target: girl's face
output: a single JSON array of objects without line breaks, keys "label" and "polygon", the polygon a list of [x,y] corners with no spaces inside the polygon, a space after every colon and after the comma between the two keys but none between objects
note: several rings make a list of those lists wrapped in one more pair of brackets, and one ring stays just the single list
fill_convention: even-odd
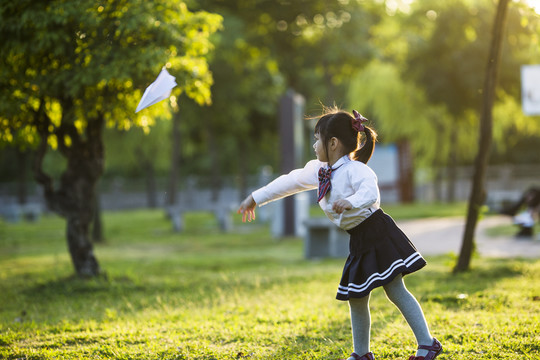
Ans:
[{"label": "girl's face", "polygon": [[324,145],[320,137],[319,133],[316,133],[314,137],[315,137],[315,142],[313,146],[317,159],[322,162],[328,162],[328,157],[326,153]]}]

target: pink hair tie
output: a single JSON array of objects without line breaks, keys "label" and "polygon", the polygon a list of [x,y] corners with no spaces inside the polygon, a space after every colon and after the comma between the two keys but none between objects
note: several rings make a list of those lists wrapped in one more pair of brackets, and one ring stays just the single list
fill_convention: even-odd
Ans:
[{"label": "pink hair tie", "polygon": [[353,110],[354,119],[352,121],[352,125],[353,129],[359,132],[361,132],[365,129],[362,123],[367,121],[369,120],[360,114],[355,110]]}]

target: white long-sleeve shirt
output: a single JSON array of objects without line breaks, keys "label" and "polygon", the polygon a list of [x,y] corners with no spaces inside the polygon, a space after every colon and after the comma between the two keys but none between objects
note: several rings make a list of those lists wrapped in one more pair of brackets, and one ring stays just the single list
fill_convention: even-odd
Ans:
[{"label": "white long-sleeve shirt", "polygon": [[[378,187],[376,174],[364,163],[352,160],[346,155],[338,160],[333,166],[334,170],[331,175],[331,189],[319,203],[326,216],[336,225],[346,230],[354,228],[380,207],[380,195]],[[256,203],[260,206],[275,200],[304,191],[318,189],[318,172],[321,167],[328,167],[327,163],[316,160],[311,160],[301,169],[297,169],[279,177],[265,186],[253,192],[252,195]],[[333,203],[341,199],[347,200],[352,204],[352,209],[339,214],[332,210]]]}]

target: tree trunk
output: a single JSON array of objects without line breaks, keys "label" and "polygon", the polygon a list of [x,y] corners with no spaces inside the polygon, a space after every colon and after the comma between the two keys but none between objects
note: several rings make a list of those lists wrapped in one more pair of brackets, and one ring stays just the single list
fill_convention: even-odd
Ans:
[{"label": "tree trunk", "polygon": [[243,201],[248,195],[248,166],[249,152],[247,151],[246,142],[244,141],[238,141],[238,158],[243,160],[239,162],[239,202]]},{"label": "tree trunk", "polygon": [[102,220],[101,215],[101,203],[100,198],[99,191],[96,190],[94,197],[94,208],[92,222],[92,229],[91,238],[93,243],[103,243],[104,241]]},{"label": "tree trunk", "polygon": [[[433,188],[434,188],[435,200],[440,203],[444,202],[443,194],[444,190],[443,185],[443,181],[445,177],[446,166],[448,159],[437,152],[435,156],[432,160],[432,168],[434,169]],[[436,117],[433,117],[432,122],[436,130],[435,139],[436,143],[443,143],[445,135],[445,130],[440,118]]]},{"label": "tree trunk", "polygon": [[27,177],[27,168],[28,150],[16,149],[17,157],[17,161],[18,171],[17,175],[18,179],[17,184],[17,192],[18,204],[22,205],[26,204],[27,200],[27,188],[28,184]]},{"label": "tree trunk", "polygon": [[[77,275],[84,277],[91,277],[99,275],[101,270],[94,254],[89,232],[89,227],[94,215],[94,201],[96,184],[103,171],[104,156],[102,134],[104,121],[102,113],[93,119],[89,120],[84,136],[80,134],[74,124],[71,104],[68,98],[62,105],[63,111],[61,125],[55,129],[44,110],[44,102],[41,103],[40,108],[36,113],[36,122],[40,138],[40,143],[36,151],[36,159],[34,169],[36,181],[43,186],[46,203],[50,209],[68,220],[66,234],[70,255]],[[67,158],[67,166],[61,177],[58,190],[54,189],[52,178],[44,172],[42,167],[43,159],[48,149],[47,138],[51,133],[49,128],[53,128],[58,140],[58,148],[62,155]],[[68,136],[71,140],[71,144],[67,145],[64,141]]]},{"label": "tree trunk", "polygon": [[[452,150],[449,155],[447,174],[448,183],[447,184],[447,203],[454,203],[456,200],[455,191],[456,193],[457,179],[457,154]],[[450,134],[450,144],[457,144],[457,132],[453,130]]]},{"label": "tree trunk", "polygon": [[410,203],[414,201],[414,173],[412,155],[410,148],[410,144],[406,141],[400,141],[397,143],[399,160],[398,162],[399,178],[399,195],[401,203]]},{"label": "tree trunk", "polygon": [[169,178],[169,188],[167,200],[167,205],[175,205],[177,198],[177,190],[179,173],[180,151],[180,132],[179,127],[180,117],[179,112],[174,112],[172,118],[173,125],[172,130],[172,139],[171,162],[171,166]]},{"label": "tree trunk", "polygon": [[509,0],[500,0],[498,6],[492,33],[492,39],[484,83],[482,112],[480,120],[479,149],[475,161],[474,175],[468,208],[466,224],[463,238],[461,251],[456,265],[454,268],[454,273],[465,271],[469,269],[473,251],[475,247],[474,238],[474,234],[480,210],[485,201],[486,193],[484,183],[492,137],[492,110],[495,94],[498,71],[498,66],[501,54],[501,45],[505,26],[506,16]]},{"label": "tree trunk", "polygon": [[442,203],[443,201],[443,188],[442,184],[443,180],[443,173],[444,169],[436,166],[436,164],[433,164],[435,171],[433,182],[433,185],[435,197],[436,202]]},{"label": "tree trunk", "polygon": [[156,208],[157,204],[157,192],[156,179],[154,165],[151,161],[146,160],[144,163],[146,178],[147,204],[149,208]]},{"label": "tree trunk", "polygon": [[209,153],[211,161],[211,169],[210,171],[211,177],[210,181],[211,185],[211,202],[216,204],[219,200],[220,192],[222,183],[221,176],[220,166],[219,161],[219,155],[218,144],[217,144],[215,131],[213,126],[209,126],[207,127],[209,139]]},{"label": "tree trunk", "polygon": [[100,272],[100,268],[96,258],[93,252],[93,246],[89,236],[89,228],[90,222],[87,217],[81,214],[75,213],[67,218],[67,238],[70,255],[77,274],[82,277],[92,277],[98,275]]},{"label": "tree trunk", "polygon": [[135,150],[136,156],[140,159],[145,175],[145,185],[147,201],[147,206],[150,208],[156,208],[157,204],[157,189],[155,171],[154,164],[151,156],[146,156],[141,146],[137,146]]}]

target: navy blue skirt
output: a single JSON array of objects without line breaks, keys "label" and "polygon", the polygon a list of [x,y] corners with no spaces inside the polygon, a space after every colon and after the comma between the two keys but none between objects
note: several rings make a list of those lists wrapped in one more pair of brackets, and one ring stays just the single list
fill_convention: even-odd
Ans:
[{"label": "navy blue skirt", "polygon": [[390,216],[379,209],[355,228],[348,230],[350,237],[350,253],[345,264],[336,299],[345,301],[351,298],[360,298],[369,294],[373,289],[387,284],[393,280],[398,274],[407,275],[420,269],[426,265],[426,261],[407,237]]}]

